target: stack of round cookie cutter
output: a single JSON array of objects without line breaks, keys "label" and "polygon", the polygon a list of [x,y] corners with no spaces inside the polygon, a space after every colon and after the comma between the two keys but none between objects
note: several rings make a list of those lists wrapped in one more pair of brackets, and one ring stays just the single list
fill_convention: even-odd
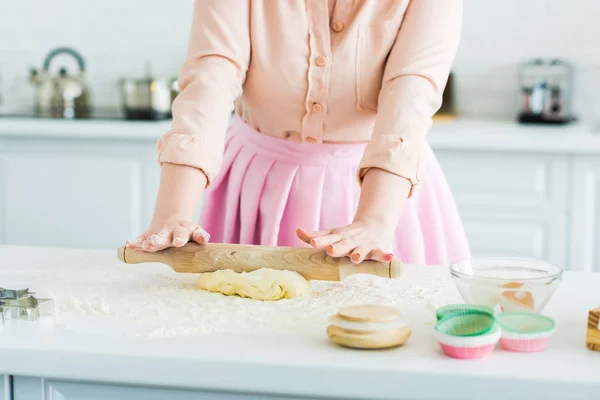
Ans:
[{"label": "stack of round cookie cutter", "polygon": [[367,304],[342,307],[335,315],[330,317],[330,324],[327,328],[327,334],[331,341],[341,346],[359,349],[381,349],[401,346],[410,338],[412,331],[401,311],[392,307],[375,304]]},{"label": "stack of round cookie cutter", "polygon": [[442,306],[436,310],[437,322],[435,328],[435,335],[444,353],[449,357],[465,359],[477,359],[489,356],[493,351],[499,341],[504,350],[519,352],[536,352],[545,350],[555,330],[555,323],[551,318],[532,312],[509,312],[495,313],[493,309],[487,306],[464,304]]}]

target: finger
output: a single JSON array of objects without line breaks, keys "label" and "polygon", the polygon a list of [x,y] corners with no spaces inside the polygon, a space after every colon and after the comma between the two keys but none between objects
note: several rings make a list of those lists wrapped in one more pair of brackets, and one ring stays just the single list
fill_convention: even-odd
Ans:
[{"label": "finger", "polygon": [[335,244],[348,237],[348,232],[342,229],[333,233],[311,239],[310,243],[313,247],[320,248],[324,248],[330,245]]},{"label": "finger", "polygon": [[170,230],[164,230],[160,232],[152,235],[151,235],[149,239],[152,244],[158,247],[160,246],[164,246],[169,244],[169,240],[171,236],[171,234]]},{"label": "finger", "polygon": [[205,244],[209,242],[210,238],[210,234],[206,231],[200,227],[198,226],[192,233],[192,240],[199,244]]},{"label": "finger", "polygon": [[147,252],[154,252],[158,250],[152,243],[149,239],[146,239],[142,244],[141,249]]},{"label": "finger", "polygon": [[363,262],[367,256],[368,256],[371,251],[369,247],[361,245],[361,246],[356,247],[351,253],[350,257],[351,261],[357,264]]},{"label": "finger", "polygon": [[145,239],[146,241],[146,233],[145,233],[132,240],[127,240],[125,246],[126,244],[126,247],[136,248],[137,247],[141,247],[141,246]]},{"label": "finger", "polygon": [[168,230],[163,230],[158,233],[153,234],[143,242],[142,248],[146,251],[157,251],[162,250],[166,248],[170,245],[172,239],[171,236],[171,232]]},{"label": "finger", "polygon": [[311,240],[315,238],[329,234],[333,233],[333,229],[318,231],[309,232],[304,230],[300,228],[299,227],[296,231],[297,236],[303,241],[310,244]]},{"label": "finger", "polygon": [[392,261],[394,257],[392,253],[389,253],[384,251],[380,249],[376,249],[372,251],[371,251],[367,258],[370,259],[381,262],[388,262]]},{"label": "finger", "polygon": [[344,239],[336,243],[328,246],[327,245],[326,250],[327,254],[333,257],[338,257],[349,256],[356,246],[356,241],[349,239]]},{"label": "finger", "polygon": [[172,237],[172,245],[175,247],[181,247],[185,245],[189,240],[191,236],[191,232],[183,227],[182,228],[181,226],[176,228],[173,232]]}]

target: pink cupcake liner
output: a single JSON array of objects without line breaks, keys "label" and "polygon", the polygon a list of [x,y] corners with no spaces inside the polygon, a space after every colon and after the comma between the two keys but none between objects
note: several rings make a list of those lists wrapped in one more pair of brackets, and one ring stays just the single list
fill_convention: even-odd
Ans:
[{"label": "pink cupcake liner", "polygon": [[464,359],[479,359],[484,358],[490,355],[494,351],[495,344],[491,344],[482,346],[474,347],[458,347],[444,344],[440,343],[443,352],[448,356],[453,358]]},{"label": "pink cupcake liner", "polygon": [[453,336],[440,331],[435,331],[435,336],[439,343],[444,354],[449,357],[463,359],[480,359],[489,356],[493,351],[501,336],[501,331],[498,326],[494,326],[492,330],[486,334],[478,336]]},{"label": "pink cupcake liner", "polygon": [[523,340],[525,339],[512,339],[501,337],[500,340],[500,344],[503,349],[508,351],[519,352],[528,352],[526,353],[539,352],[545,350],[548,346],[550,341],[550,337],[531,339]]}]

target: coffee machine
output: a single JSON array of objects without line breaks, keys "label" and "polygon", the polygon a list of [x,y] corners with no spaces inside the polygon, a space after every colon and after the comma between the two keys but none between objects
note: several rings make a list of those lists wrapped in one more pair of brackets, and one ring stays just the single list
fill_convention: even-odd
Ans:
[{"label": "coffee machine", "polygon": [[525,63],[521,66],[519,75],[520,85],[520,108],[518,118],[519,123],[556,124],[568,124],[576,119],[572,113],[571,106],[572,74],[572,66],[563,60],[555,59],[546,60],[542,59],[535,59]]}]

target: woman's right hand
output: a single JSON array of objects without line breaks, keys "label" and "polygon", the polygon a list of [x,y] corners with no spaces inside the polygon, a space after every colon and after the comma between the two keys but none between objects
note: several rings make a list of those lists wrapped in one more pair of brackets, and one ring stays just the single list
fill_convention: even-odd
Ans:
[{"label": "woman's right hand", "polygon": [[150,252],[156,252],[171,247],[181,247],[191,241],[201,244],[208,243],[210,237],[209,233],[196,224],[188,221],[180,220],[173,218],[173,219],[158,223],[152,223],[149,229],[140,236],[134,240],[125,242],[127,247],[138,248]]},{"label": "woman's right hand", "polygon": [[191,241],[201,244],[207,243],[211,236],[196,223],[192,222],[194,211],[199,201],[207,182],[206,177],[202,171],[190,167],[164,163],[161,168],[161,177],[154,214],[149,229],[140,236],[134,240],[126,242],[126,246],[152,252],[171,247],[181,247]]}]

